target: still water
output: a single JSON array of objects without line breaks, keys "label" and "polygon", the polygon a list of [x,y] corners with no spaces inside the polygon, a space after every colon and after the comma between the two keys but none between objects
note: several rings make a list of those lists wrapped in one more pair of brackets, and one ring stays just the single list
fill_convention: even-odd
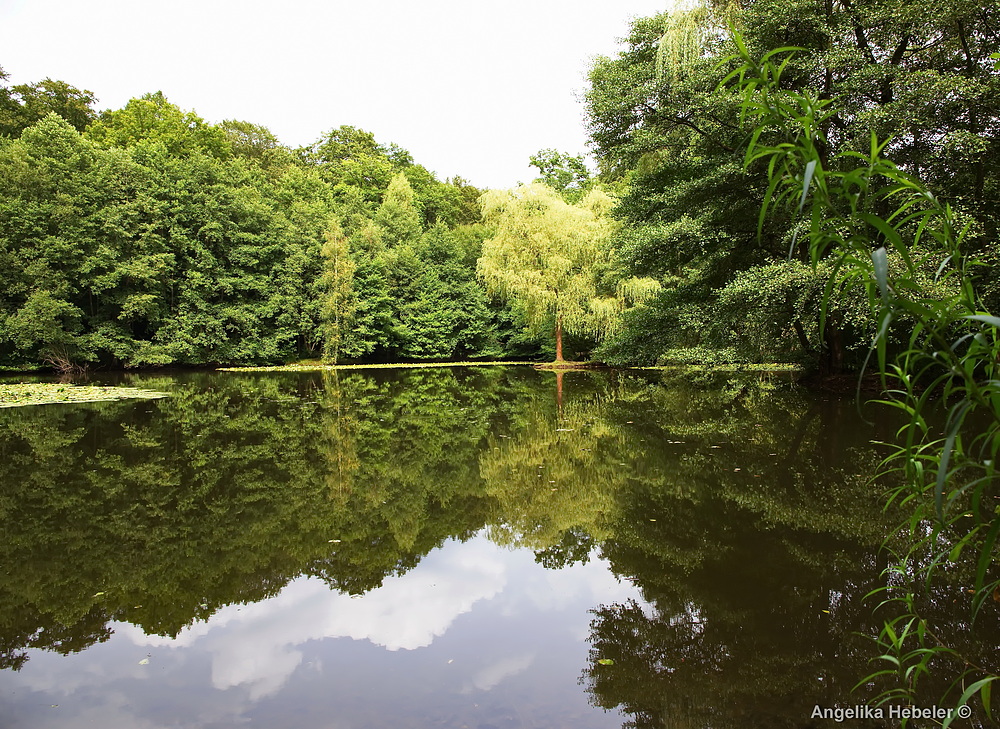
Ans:
[{"label": "still water", "polygon": [[[881,584],[888,559],[878,548],[897,519],[868,480],[880,457],[871,441],[889,437],[892,425],[865,423],[852,400],[815,396],[779,378],[599,372],[546,373],[520,368],[445,368],[314,373],[193,373],[129,376],[124,384],[169,392],[163,400],[41,406],[0,410],[0,728],[15,727],[446,727],[480,729],[543,727],[835,727],[810,717],[814,708],[861,704],[876,688],[851,689],[869,672],[880,621],[863,595]],[[970,630],[957,598],[929,606],[941,630],[969,655],[992,655],[998,634],[995,610]],[[926,682],[929,706],[948,688],[945,678]]]}]

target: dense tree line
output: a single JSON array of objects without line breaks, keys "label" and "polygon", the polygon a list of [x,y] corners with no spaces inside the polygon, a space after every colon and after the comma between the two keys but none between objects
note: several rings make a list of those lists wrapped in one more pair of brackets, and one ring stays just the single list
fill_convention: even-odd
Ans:
[{"label": "dense tree line", "polygon": [[479,220],[479,190],[459,178],[442,182],[397,145],[380,145],[370,133],[347,126],[334,129],[308,148],[287,149],[264,127],[236,120],[213,124],[174,106],[160,92],[131,100],[123,109],[94,114],[92,93],[47,80],[38,84],[0,88],[0,267],[5,283],[0,299],[0,366],[46,363],[64,371],[85,365],[116,366],[279,363],[304,357],[381,360],[532,356],[539,352],[540,338],[525,331],[522,319],[510,306],[490,300],[476,277],[476,262],[489,229]]},{"label": "dense tree line", "polygon": [[[486,194],[459,178],[441,181],[403,149],[352,126],[335,127],[307,148],[289,149],[264,127],[232,119],[214,125],[152,93],[98,115],[93,94],[54,80],[9,86],[0,70],[0,229],[0,365],[46,362],[57,367],[225,363],[276,363],[307,357],[374,361],[552,357],[564,332],[570,350],[620,364],[698,361],[797,361],[829,371],[852,367],[864,355],[875,324],[864,300],[840,296],[822,333],[817,306],[834,263],[809,266],[802,222],[789,213],[758,216],[769,189],[765,164],[743,165],[752,125],[741,116],[737,90],[719,85],[730,68],[719,62],[735,51],[730,28],[737,28],[755,55],[780,46],[800,47],[782,78],[786,86],[836,104],[837,112],[824,121],[825,161],[869,147],[872,133],[889,141],[886,154],[954,207],[968,227],[967,244],[987,265],[1000,262],[996,241],[1000,212],[1000,74],[990,56],[1000,50],[1000,7],[971,0],[936,5],[923,0],[742,0],[708,0],[691,8],[636,20],[618,55],[594,61],[585,100],[590,136],[601,174],[593,179],[582,160],[548,148],[530,158],[541,175],[534,185]],[[980,268],[978,286],[994,304],[1000,303],[1000,274],[990,265]],[[927,272],[923,293],[935,296],[934,271]]]}]

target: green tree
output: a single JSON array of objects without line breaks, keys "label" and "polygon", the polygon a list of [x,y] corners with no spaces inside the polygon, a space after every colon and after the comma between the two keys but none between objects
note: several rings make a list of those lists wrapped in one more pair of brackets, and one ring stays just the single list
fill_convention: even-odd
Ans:
[{"label": "green tree", "polygon": [[349,254],[348,241],[335,220],[326,234],[326,240],[320,251],[323,259],[321,277],[321,286],[324,293],[322,308],[323,330],[324,337],[323,346],[324,358],[336,364],[339,360],[345,329],[350,326],[354,314],[353,281],[355,266]]},{"label": "green tree", "polygon": [[282,170],[292,164],[295,159],[291,151],[282,145],[274,134],[267,128],[250,122],[237,120],[225,120],[218,125],[227,137],[231,151],[234,155],[253,162],[268,170]]},{"label": "green tree", "polygon": [[94,195],[95,177],[100,174],[102,155],[64,120],[53,113],[24,131],[20,138],[0,148],[0,267],[6,280],[0,298],[0,340],[8,360],[15,364],[43,360],[66,367],[95,358],[86,331],[87,279],[80,274],[98,247],[87,214]]},{"label": "green tree", "polygon": [[13,95],[11,89],[5,84],[10,75],[0,67],[0,133],[11,135],[11,130],[16,127],[16,119],[18,115],[19,105]]},{"label": "green tree", "polygon": [[[872,131],[866,156],[846,151],[828,155],[827,122],[838,114],[838,103],[782,87],[783,64],[774,57],[795,48],[767,52],[758,62],[736,34],[738,67],[725,80],[737,79],[746,112],[758,125],[745,156],[748,162],[767,161],[771,184],[763,213],[774,206],[794,210],[808,219],[803,238],[814,267],[831,257],[838,261],[838,275],[821,300],[824,313],[842,291],[863,290],[879,325],[871,347],[887,390],[883,404],[903,413],[906,422],[896,432],[885,466],[903,482],[890,489],[889,504],[899,503],[911,513],[900,528],[903,546],[896,565],[889,566],[882,604],[896,607],[877,639],[888,667],[863,679],[890,682],[877,701],[913,700],[918,682],[951,661],[958,675],[948,690],[961,686],[960,707],[978,693],[985,711],[991,713],[990,687],[1000,676],[995,663],[966,657],[957,649],[1000,586],[995,570],[1000,519],[996,458],[1000,450],[1000,389],[997,377],[1000,319],[989,312],[971,274],[978,263],[965,245],[971,226],[962,224],[955,209],[932,194],[923,183],[884,156],[891,144]],[[963,569],[962,552],[975,563],[975,576],[967,569],[963,602],[971,616],[960,625],[941,626],[941,615],[934,615],[935,591]],[[901,319],[909,320],[909,338],[896,357],[889,346],[890,325]],[[934,395],[940,395],[947,412],[942,429],[932,415]],[[924,293],[921,279],[930,273],[942,284],[935,297]],[[776,131],[774,141],[763,141],[765,131]]]},{"label": "green tree", "polygon": [[207,123],[193,111],[185,112],[167,100],[163,93],[158,91],[129,101],[121,110],[104,112],[87,130],[87,137],[106,145],[128,147],[143,141],[162,144],[173,156],[186,156],[198,152],[220,158],[226,158],[232,153],[226,130]]},{"label": "green tree", "polygon": [[[552,189],[537,182],[515,190],[486,192],[481,198],[484,220],[496,228],[496,235],[484,242],[477,270],[489,290],[521,304],[529,325],[536,330],[548,325],[554,326],[556,362],[563,361],[563,330],[598,337],[615,326],[625,298],[599,295],[598,276],[609,260],[608,242],[613,227],[607,215],[612,200],[600,190],[593,190],[577,205],[569,205]],[[645,298],[655,287],[655,281],[633,281],[621,290],[630,291],[636,299]]]},{"label": "green tree", "polygon": [[390,247],[414,241],[421,234],[421,218],[415,203],[415,195],[405,174],[401,172],[393,176],[388,186],[373,221],[383,230],[383,239]]},{"label": "green tree", "polygon": [[[0,90],[0,135],[18,136],[25,128],[44,118],[50,113],[55,113],[67,121],[78,131],[82,132],[95,118],[93,107],[96,99],[91,91],[79,89],[65,82],[47,78],[42,81],[31,84],[20,84]],[[0,85],[8,77],[0,68]]]},{"label": "green tree", "polygon": [[299,150],[300,156],[308,163],[317,167],[323,177],[332,187],[336,198],[341,201],[350,201],[361,206],[359,213],[369,218],[381,201],[382,196],[397,168],[389,157],[388,149],[378,143],[370,132],[346,125],[331,130],[309,147]]},{"label": "green tree", "polygon": [[353,358],[374,358],[378,360],[386,359],[390,353],[390,331],[393,325],[394,300],[391,291],[388,269],[383,255],[385,251],[381,229],[369,220],[349,238],[349,246],[355,265],[353,283],[356,299],[353,324],[348,337],[342,344],[342,353]]},{"label": "green tree", "polygon": [[537,181],[542,182],[558,192],[569,202],[578,202],[592,185],[591,175],[581,155],[574,157],[553,149],[544,149],[531,156],[529,160],[530,164],[538,169],[541,175]]},{"label": "green tree", "polygon": [[399,290],[397,316],[400,323],[401,344],[400,355],[409,359],[445,359],[459,357],[478,356],[496,346],[493,324],[485,293],[476,280],[474,267],[464,260],[463,252],[456,237],[441,223],[424,234],[412,249],[416,257],[409,259],[417,268],[409,280],[407,290]]},{"label": "green tree", "polygon": [[[716,64],[735,50],[725,29],[732,23],[743,29],[746,46],[756,54],[786,44],[807,49],[791,61],[782,79],[787,86],[844,102],[825,123],[826,157],[842,151],[867,152],[870,129],[894,139],[885,152],[905,168],[933,178],[941,196],[974,221],[967,243],[991,255],[999,208],[991,192],[997,185],[998,76],[985,59],[999,47],[997,6],[965,1],[934,10],[921,0],[889,0],[877,3],[825,3],[754,0],[745,3],[705,3],[692,9],[636,20],[620,54],[595,61],[586,98],[589,130],[604,180],[620,180],[625,187],[616,216],[623,223],[617,244],[621,261],[632,275],[655,276],[665,286],[662,294],[646,308],[628,316],[619,357],[627,358],[630,347],[645,360],[669,358],[678,350],[737,346],[740,321],[719,307],[718,293],[742,271],[769,266],[790,255],[803,262],[809,258],[792,216],[783,210],[757,224],[768,181],[763,165],[743,166],[744,143],[753,130],[740,116],[738,95],[728,88],[716,90],[724,72]],[[859,361],[837,357],[869,338],[870,332],[841,327],[833,316],[818,351],[801,350],[795,358],[811,357],[830,372]],[[782,309],[782,320],[807,322],[816,310],[788,308],[802,299],[776,289],[761,311]],[[996,289],[995,268],[978,273]],[[799,338],[788,329],[779,335],[788,342]],[[783,355],[790,351],[782,343],[773,350]]]}]

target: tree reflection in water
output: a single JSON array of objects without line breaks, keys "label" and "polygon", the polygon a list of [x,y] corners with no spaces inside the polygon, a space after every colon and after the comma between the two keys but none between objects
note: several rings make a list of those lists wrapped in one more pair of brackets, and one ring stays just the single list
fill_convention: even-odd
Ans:
[{"label": "tree reflection in water", "polygon": [[[113,620],[134,623],[147,633],[169,636],[229,605],[273,597],[296,576],[315,576],[345,594],[365,593],[412,568],[447,539],[466,540],[485,529],[497,544],[532,549],[543,566],[557,569],[601,554],[620,577],[638,585],[646,602],[594,606],[591,658],[582,678],[596,706],[625,708],[637,726],[805,726],[813,705],[852,705],[866,698],[850,689],[867,670],[873,646],[853,634],[876,632],[881,625],[862,598],[879,580],[885,561],[877,551],[894,517],[883,513],[881,493],[866,482],[878,459],[869,441],[879,433],[863,425],[850,401],[820,400],[775,378],[576,371],[565,374],[561,399],[553,374],[507,367],[297,374],[133,376],[127,384],[172,392],[166,400],[0,410],[0,516],[5,574],[0,580],[0,666],[22,668],[32,648],[74,653],[109,637]],[[936,614],[951,633],[971,634],[956,621],[943,594]],[[997,636],[995,620],[976,634]]]}]

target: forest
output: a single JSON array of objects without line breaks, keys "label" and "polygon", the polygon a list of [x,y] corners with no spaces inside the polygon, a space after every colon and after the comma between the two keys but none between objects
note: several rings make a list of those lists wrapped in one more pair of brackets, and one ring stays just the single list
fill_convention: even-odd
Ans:
[{"label": "forest", "polygon": [[[784,88],[829,102],[820,154],[832,168],[868,150],[872,134],[887,142],[883,154],[950,206],[964,230],[963,249],[981,263],[970,273],[988,311],[1000,309],[997,236],[1000,193],[1000,6],[964,0],[943,4],[917,0],[717,0],[635,21],[617,56],[594,60],[583,101],[597,173],[590,172],[582,157],[547,148],[530,158],[539,178],[512,190],[480,190],[458,177],[441,181],[403,149],[349,125],[335,126],[306,148],[289,148],[262,126],[238,119],[212,123],[173,104],[160,90],[131,100],[121,109],[97,112],[93,93],[51,79],[13,86],[0,74],[0,367],[72,369],[224,364],[263,365],[322,358],[328,362],[582,359],[620,365],[787,362],[828,373],[857,369],[870,347],[877,321],[867,299],[850,291],[834,297],[821,327],[821,301],[838,264],[834,256],[811,262],[803,221],[790,206],[760,210],[772,192],[766,160],[746,161],[750,140],[780,140],[783,129],[756,130],[743,110],[738,85],[721,83],[735,66],[733,29],[756,57],[779,47],[797,47],[780,78]],[[950,294],[932,270],[917,279],[923,298]],[[901,318],[889,333],[889,343],[905,341],[907,322]]]}]

